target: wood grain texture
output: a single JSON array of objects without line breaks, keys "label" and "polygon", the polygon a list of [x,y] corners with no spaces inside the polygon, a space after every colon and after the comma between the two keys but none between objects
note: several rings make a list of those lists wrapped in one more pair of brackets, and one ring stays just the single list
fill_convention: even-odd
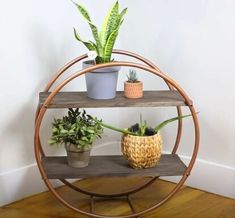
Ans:
[{"label": "wood grain texture", "polygon": [[[184,186],[171,200],[158,209],[141,217],[142,218],[235,218],[235,200],[226,198]],[[86,216],[76,213],[59,203],[50,192],[46,192],[33,196],[0,208],[0,218],[60,218],[88,218]],[[139,211],[157,202],[166,194],[175,187],[175,184],[159,180],[157,180],[153,185],[130,197],[135,210]],[[129,177],[125,179],[120,178],[111,180],[102,178],[97,181],[87,179],[78,183],[85,189],[95,189],[97,192],[107,190],[107,192],[115,190],[117,192],[124,189],[134,187],[146,182],[149,178],[143,178]],[[114,199],[109,201],[105,199],[95,199],[95,210],[97,213],[104,214],[109,216],[130,214],[131,210],[127,203],[124,199]],[[85,211],[89,211],[89,197],[78,193],[66,187],[61,187],[56,190],[74,205]]]},{"label": "wood grain texture", "polygon": [[152,168],[137,170],[130,167],[126,161],[123,156],[92,156],[88,167],[80,168],[73,168],[68,166],[66,157],[47,157],[43,158],[42,162],[45,169],[47,175],[49,179],[78,178],[100,177],[123,176],[136,176],[140,175],[151,176],[173,176],[182,175],[185,171],[186,167],[177,155],[163,154],[159,162],[156,167]]},{"label": "wood grain texture", "polygon": [[[176,91],[167,91],[144,91],[144,94],[143,98],[137,99],[131,99],[125,98],[123,92],[117,92],[116,98],[107,100],[97,100],[91,99],[87,97],[86,92],[60,92],[56,95],[51,104],[45,107],[52,108],[94,108],[117,107],[158,107],[162,106],[166,107],[171,106],[186,106],[185,102],[182,96]],[[41,107],[50,93],[46,92],[40,92],[39,96],[40,107]]]}]

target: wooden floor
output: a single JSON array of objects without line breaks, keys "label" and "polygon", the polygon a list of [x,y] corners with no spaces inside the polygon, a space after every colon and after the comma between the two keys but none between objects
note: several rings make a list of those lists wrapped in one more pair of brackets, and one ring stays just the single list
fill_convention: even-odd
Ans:
[{"label": "wooden floor", "polygon": [[[158,209],[143,216],[143,218],[225,218],[235,218],[235,200],[225,198],[187,187],[183,187],[178,193],[165,204]],[[76,213],[65,207],[56,200],[49,192],[44,192],[46,193],[39,194],[0,208],[0,217],[3,218],[82,218],[86,216],[84,216]],[[171,183],[157,180],[154,184],[138,193],[130,196],[136,210],[140,211],[160,201],[175,185]],[[104,192],[109,193],[118,192],[119,190],[124,191],[131,187],[136,187],[146,182],[149,178],[130,178],[125,180],[116,178],[115,181],[108,179],[100,179],[96,182],[89,180],[80,182],[78,187],[82,187],[87,190],[96,190],[96,192]],[[111,201],[98,199],[95,203],[95,209],[96,213],[104,214],[108,217],[114,215],[126,215],[131,213],[128,203],[123,199],[116,199]],[[57,190],[62,196],[72,204],[86,211],[89,211],[89,198],[83,194],[79,194],[66,187],[62,187]]]}]

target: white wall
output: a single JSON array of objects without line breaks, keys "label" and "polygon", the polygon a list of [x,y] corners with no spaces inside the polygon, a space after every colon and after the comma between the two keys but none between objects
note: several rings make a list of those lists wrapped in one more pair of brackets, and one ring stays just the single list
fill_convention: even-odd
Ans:
[{"label": "white wall", "polygon": [[[118,46],[123,49],[131,50],[148,58],[154,62],[181,85],[194,101],[196,108],[201,112],[199,116],[202,136],[198,162],[191,180],[190,185],[235,198],[234,185],[232,178],[235,174],[234,141],[233,137],[235,116],[232,109],[235,105],[234,71],[235,29],[235,1],[203,0],[192,1],[184,0],[173,1],[165,0],[148,0],[147,4],[140,0],[130,1],[121,0],[121,5],[128,6],[129,10],[121,31]],[[71,59],[86,52],[83,46],[77,43],[73,38],[72,27],[80,27],[83,36],[90,35],[89,29],[70,1],[63,0],[39,1],[33,0],[15,1],[6,1],[0,0],[0,27],[1,31],[0,50],[0,68],[1,76],[0,85],[1,89],[0,96],[2,104],[0,111],[0,137],[1,141],[0,152],[0,204],[4,204],[44,189],[39,179],[34,181],[35,189],[27,188],[33,173],[39,178],[33,154],[33,122],[38,99],[38,92],[44,89],[46,83],[56,71]],[[146,119],[153,124],[175,114],[175,109],[149,109],[145,110],[141,109],[90,110],[89,111],[100,116],[109,122],[125,126],[136,121],[141,111]],[[104,13],[113,1],[90,1],[84,1],[98,24],[101,22]],[[192,150],[193,133],[190,120],[186,120],[180,154],[188,158]],[[103,147],[94,153],[102,153],[118,152],[119,134],[106,132],[101,143],[105,145],[109,140],[114,141],[113,146]],[[146,89],[164,88],[161,82],[148,74],[139,72],[139,76],[144,82]],[[163,130],[165,144],[164,151],[170,151],[175,135],[175,126],[172,125]],[[45,144],[50,134],[50,122],[54,112],[49,112],[46,116],[42,131],[43,140]],[[85,90],[84,79],[72,82],[71,89]],[[51,154],[63,153],[63,149],[58,150],[45,145],[45,149]],[[119,89],[121,89],[125,74],[124,69],[119,81]],[[210,175],[211,180],[204,180],[205,175]],[[6,187],[13,191],[6,194]],[[220,174],[208,173],[219,170]]]}]

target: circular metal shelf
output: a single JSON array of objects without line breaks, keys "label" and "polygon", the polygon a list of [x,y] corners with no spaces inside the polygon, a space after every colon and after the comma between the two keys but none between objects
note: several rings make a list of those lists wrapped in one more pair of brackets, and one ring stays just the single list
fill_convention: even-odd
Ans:
[{"label": "circular metal shelf", "polygon": [[[55,75],[48,83],[44,91],[47,92],[51,91],[51,92],[41,107],[38,106],[35,119],[35,132],[34,139],[35,155],[40,172],[44,181],[48,188],[59,201],[69,208],[84,215],[99,218],[107,218],[111,216],[108,216],[96,214],[93,212],[87,212],[73,206],[62,198],[57,192],[48,178],[42,164],[42,159],[45,155],[41,143],[39,133],[42,121],[48,105],[50,104],[57,93],[72,80],[94,70],[107,67],[122,66],[131,67],[144,70],[144,71],[149,72],[163,79],[170,90],[177,90],[184,99],[191,113],[192,114],[195,132],[195,138],[194,147],[191,159],[181,179],[172,191],[160,202],[140,212],[135,212],[128,196],[145,188],[150,185],[158,179],[158,177],[154,177],[144,184],[131,190],[125,192],[109,194],[92,192],[83,189],[75,185],[64,179],[59,180],[72,189],[81,193],[91,196],[92,203],[93,201],[93,197],[115,197],[126,196],[132,210],[133,214],[122,216],[113,216],[115,218],[126,218],[137,217],[158,208],[174,195],[184,183],[190,173],[195,162],[199,146],[199,126],[196,111],[188,96],[180,86],[172,79],[162,72],[158,67],[148,60],[138,55],[128,51],[118,50],[114,50],[113,53],[128,56],[138,60],[145,64],[129,62],[112,62],[93,66],[74,73],[52,90],[50,90],[53,85],[63,73],[75,64],[88,57],[87,55],[83,55],[73,60],[67,64],[58,72]],[[180,142],[182,131],[182,119],[179,119],[175,144],[172,150],[172,154],[176,154]],[[182,111],[180,106],[176,107],[178,116],[182,116]]]}]

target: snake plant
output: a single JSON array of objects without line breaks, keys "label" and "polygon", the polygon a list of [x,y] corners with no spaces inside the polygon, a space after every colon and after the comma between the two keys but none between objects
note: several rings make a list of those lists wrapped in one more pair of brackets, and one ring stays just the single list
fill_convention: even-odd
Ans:
[{"label": "snake plant", "polygon": [[86,8],[80,4],[74,3],[76,6],[78,10],[85,19],[90,27],[95,42],[90,40],[91,41],[84,41],[80,36],[77,30],[74,27],[74,35],[77,40],[82,43],[86,46],[88,50],[92,51],[96,51],[97,55],[96,59],[96,63],[103,63],[110,62],[113,48],[119,32],[120,27],[123,23],[124,17],[127,11],[127,8],[123,9],[120,13],[119,10],[119,3],[117,0],[115,3],[109,11],[105,18],[103,22],[101,31],[99,33],[98,29],[91,19],[91,18]]}]

